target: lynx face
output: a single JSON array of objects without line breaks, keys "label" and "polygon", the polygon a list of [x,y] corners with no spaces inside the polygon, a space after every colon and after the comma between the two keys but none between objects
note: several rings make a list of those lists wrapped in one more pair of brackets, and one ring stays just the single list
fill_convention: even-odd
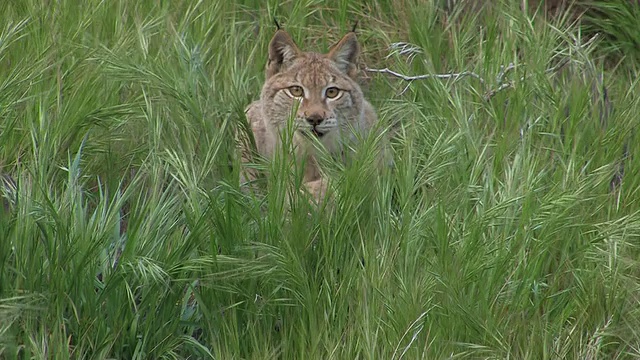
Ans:
[{"label": "lynx face", "polygon": [[362,91],[354,79],[356,70],[355,62],[359,51],[358,43],[353,33],[348,34],[326,54],[322,54],[300,51],[286,31],[279,30],[271,41],[269,49],[269,61],[267,67],[267,78],[261,93],[262,109],[267,128],[274,134],[284,130],[292,117],[295,131],[294,143],[304,142],[316,137],[331,153],[337,151],[340,139],[354,129],[360,128],[363,119],[364,101]]},{"label": "lynx face", "polygon": [[[363,135],[369,131],[378,120],[372,105],[364,99],[362,92],[355,80],[357,71],[356,62],[360,47],[353,32],[347,34],[325,54],[301,51],[284,30],[278,30],[269,44],[269,59],[266,70],[266,80],[261,92],[260,99],[251,103],[245,110],[255,141],[257,153],[264,159],[272,158],[280,144],[281,134],[293,124],[293,151],[296,159],[304,162],[304,186],[318,201],[325,197],[328,183],[319,166],[315,143],[320,142],[327,151],[334,155],[346,156],[348,152],[342,146],[344,140],[351,140],[355,138],[354,133]],[[252,163],[254,153],[245,140],[241,146],[242,163]],[[257,179],[257,173],[248,167],[242,174],[241,181]]]}]

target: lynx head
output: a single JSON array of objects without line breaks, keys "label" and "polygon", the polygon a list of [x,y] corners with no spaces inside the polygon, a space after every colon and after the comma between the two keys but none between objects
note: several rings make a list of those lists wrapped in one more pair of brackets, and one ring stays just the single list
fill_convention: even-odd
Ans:
[{"label": "lynx head", "polygon": [[355,79],[357,71],[356,63],[359,52],[359,46],[354,32],[348,33],[325,54],[301,51],[294,42],[288,33],[283,30],[277,30],[269,45],[269,58],[266,70],[266,80],[261,93],[261,100],[265,117],[270,128],[277,131],[282,130],[292,116],[292,109],[298,108],[293,119],[296,132],[306,138],[316,137],[326,145],[333,144],[341,132],[352,126],[358,126],[363,116],[363,94]]}]

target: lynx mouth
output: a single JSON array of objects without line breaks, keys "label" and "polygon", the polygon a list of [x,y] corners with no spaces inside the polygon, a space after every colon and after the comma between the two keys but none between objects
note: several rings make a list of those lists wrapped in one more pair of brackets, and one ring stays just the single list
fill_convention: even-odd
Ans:
[{"label": "lynx mouth", "polygon": [[310,129],[302,131],[302,134],[306,136],[311,137],[312,135],[319,139],[323,137],[326,133],[321,132],[315,127],[313,127]]}]

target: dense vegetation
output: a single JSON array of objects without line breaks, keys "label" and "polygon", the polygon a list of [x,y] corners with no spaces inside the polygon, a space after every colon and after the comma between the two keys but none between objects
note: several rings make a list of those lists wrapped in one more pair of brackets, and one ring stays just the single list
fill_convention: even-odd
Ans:
[{"label": "dense vegetation", "polygon": [[[640,9],[632,2],[592,2],[585,14],[575,8],[545,17],[534,9],[523,11],[515,0],[477,8],[436,1],[293,1],[88,1],[4,0],[0,4],[0,168],[3,205],[0,209],[0,359],[104,359],[207,358],[230,359],[414,359],[418,358],[621,359],[640,357],[640,147],[637,136],[640,105],[638,78]],[[363,71],[363,88],[393,136],[395,168],[380,174],[371,167],[374,138],[364,140],[352,164],[345,166],[328,160],[324,167],[332,179],[335,201],[331,207],[314,208],[305,196],[288,190],[301,179],[285,159],[270,165],[273,178],[256,194],[241,192],[234,150],[234,132],[246,130],[243,108],[259,94],[274,15],[304,48],[324,50],[359,21],[363,69],[389,69],[407,75],[443,74],[410,82],[386,73]]]}]

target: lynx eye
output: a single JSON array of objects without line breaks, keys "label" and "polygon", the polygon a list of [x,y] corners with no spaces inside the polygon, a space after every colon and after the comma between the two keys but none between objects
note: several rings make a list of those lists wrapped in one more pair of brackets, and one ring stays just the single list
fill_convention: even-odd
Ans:
[{"label": "lynx eye", "polygon": [[336,98],[340,94],[340,90],[338,88],[334,87],[328,87],[325,92],[325,96],[330,99],[332,99]]},{"label": "lynx eye", "polygon": [[293,97],[303,97],[304,95],[304,90],[299,86],[292,86],[286,89],[289,95]]}]

